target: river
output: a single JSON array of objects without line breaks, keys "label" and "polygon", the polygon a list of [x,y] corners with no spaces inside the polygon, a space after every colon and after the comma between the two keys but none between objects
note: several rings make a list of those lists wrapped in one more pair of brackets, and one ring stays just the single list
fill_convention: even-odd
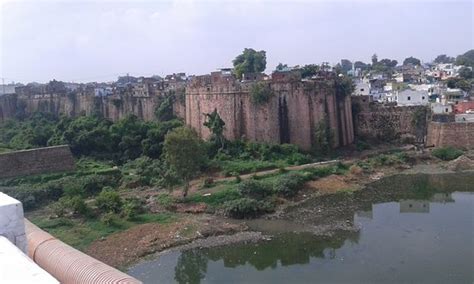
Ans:
[{"label": "river", "polygon": [[[218,247],[172,251],[150,260],[139,263],[127,272],[147,283],[474,283],[474,174],[461,174],[398,176],[385,179],[360,192],[335,195],[326,200],[312,199],[286,212],[281,220],[271,221],[261,220],[248,223],[250,227],[272,236],[271,240]],[[321,228],[328,228],[332,228],[321,236]]]}]

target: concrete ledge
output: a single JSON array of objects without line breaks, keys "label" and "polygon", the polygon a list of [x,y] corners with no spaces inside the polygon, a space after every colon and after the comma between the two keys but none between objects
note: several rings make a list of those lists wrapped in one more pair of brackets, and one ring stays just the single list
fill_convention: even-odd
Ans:
[{"label": "concrete ledge", "polygon": [[3,236],[25,253],[27,250],[27,246],[24,221],[22,204],[17,200],[1,192],[0,193],[0,236]]},{"label": "concrete ledge", "polygon": [[9,240],[4,237],[0,236],[0,283],[16,283],[53,284],[59,283],[55,278],[42,269],[36,264],[14,245]]}]

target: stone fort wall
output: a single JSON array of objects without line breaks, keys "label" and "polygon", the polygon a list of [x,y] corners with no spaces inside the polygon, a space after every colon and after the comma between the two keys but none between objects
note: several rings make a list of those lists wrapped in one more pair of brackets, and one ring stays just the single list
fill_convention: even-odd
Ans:
[{"label": "stone fort wall", "polygon": [[428,146],[441,147],[450,146],[459,148],[463,148],[474,149],[474,122],[449,122],[445,123],[441,122],[429,122],[428,127],[428,132],[426,144]]},{"label": "stone fort wall", "polygon": [[61,146],[57,146],[34,149],[12,152],[0,154],[0,178],[39,174],[51,172],[58,172],[74,170],[75,168],[75,162],[68,145],[63,145]]},{"label": "stone fort wall", "polygon": [[[14,118],[18,114],[31,114],[38,111],[46,112],[50,112],[56,115],[62,114],[73,117],[85,115],[99,114],[112,121],[116,121],[130,114],[135,114],[138,118],[149,121],[155,119],[155,110],[163,100],[162,96],[139,97],[126,95],[122,96],[109,96],[97,97],[89,93],[70,93],[66,94],[42,94],[27,96],[17,94],[0,96],[0,122],[10,118]],[[176,115],[184,119],[184,104],[175,101],[173,108]]]},{"label": "stone fort wall", "polygon": [[208,128],[203,125],[206,113],[210,113],[216,109],[225,123],[224,135],[228,140],[243,139],[256,142],[275,143],[288,143],[295,144],[305,150],[310,150],[313,143],[313,134],[318,123],[327,117],[334,136],[334,147],[347,145],[353,142],[354,137],[353,132],[350,95],[344,98],[337,99],[334,87],[326,82],[286,81],[263,81],[270,86],[273,94],[267,102],[260,104],[256,104],[251,100],[250,89],[254,82],[240,83],[233,80],[214,80],[209,77],[201,76],[195,78],[188,87],[186,93],[186,123],[196,130],[205,140],[211,134]]},{"label": "stone fort wall", "polygon": [[426,133],[426,129],[417,129],[413,123],[413,119],[416,112],[425,108],[424,106],[388,106],[370,102],[368,96],[353,96],[352,99],[354,111],[354,117],[355,135],[358,137],[369,140],[376,140],[389,141],[398,139],[404,136],[410,136],[414,138],[419,137],[423,138],[424,134]]}]

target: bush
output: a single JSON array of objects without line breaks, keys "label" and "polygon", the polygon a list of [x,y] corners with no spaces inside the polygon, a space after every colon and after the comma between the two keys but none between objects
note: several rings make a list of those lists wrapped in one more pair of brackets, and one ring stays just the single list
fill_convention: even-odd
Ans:
[{"label": "bush", "polygon": [[70,213],[86,217],[91,215],[91,210],[89,206],[85,202],[83,198],[79,196],[72,197],[63,197],[58,200],[52,207],[54,213],[59,217],[61,217],[68,213]]},{"label": "bush", "polygon": [[269,85],[264,82],[260,82],[253,84],[250,89],[250,97],[252,102],[257,105],[261,105],[267,103],[273,95],[273,93]]},{"label": "bush", "polygon": [[132,219],[136,217],[139,214],[144,213],[144,207],[143,203],[140,199],[133,197],[131,198],[127,198],[124,203],[122,207],[122,213],[124,217],[128,219]]},{"label": "bush", "polygon": [[267,185],[263,183],[253,179],[249,179],[239,183],[237,188],[239,192],[242,196],[258,199],[261,199],[272,194],[271,188]]},{"label": "bush", "polygon": [[308,168],[303,170],[306,172],[308,172],[308,179],[311,180],[318,178],[327,176],[333,174],[333,167],[315,167],[313,168]]},{"label": "bush", "polygon": [[248,198],[242,198],[226,202],[223,206],[224,214],[230,217],[239,219],[248,218],[254,218],[264,213],[273,211],[273,206],[268,202],[262,201],[258,201],[254,199]]},{"label": "bush", "polygon": [[96,206],[98,207],[101,212],[106,213],[120,213],[122,209],[123,202],[122,199],[118,193],[107,188],[104,188],[100,194],[97,197],[95,201]]},{"label": "bush", "polygon": [[297,193],[302,187],[305,181],[305,178],[299,174],[295,173],[290,173],[288,174],[283,176],[277,180],[276,181],[273,187],[273,191],[277,194],[284,197],[292,197],[296,195]]},{"label": "bush", "polygon": [[156,198],[158,204],[169,210],[174,204],[175,202],[174,198],[169,194],[163,193],[164,194],[159,194]]},{"label": "bush", "polygon": [[437,148],[432,151],[432,155],[442,160],[447,161],[453,160],[457,158],[463,154],[463,151],[452,147],[445,147],[443,148]]},{"label": "bush", "polygon": [[118,223],[118,219],[116,215],[114,213],[110,212],[103,214],[102,217],[101,216],[100,221],[104,224],[108,226],[113,226],[117,224]]}]

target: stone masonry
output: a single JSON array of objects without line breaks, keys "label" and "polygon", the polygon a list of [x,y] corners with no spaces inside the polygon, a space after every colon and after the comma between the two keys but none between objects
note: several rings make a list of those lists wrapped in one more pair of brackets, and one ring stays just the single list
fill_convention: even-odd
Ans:
[{"label": "stone masonry", "polygon": [[251,100],[250,89],[255,82],[238,82],[232,76],[222,77],[213,74],[194,77],[186,91],[186,123],[196,130],[205,140],[212,133],[203,125],[206,113],[210,113],[216,109],[225,123],[224,135],[228,140],[242,139],[257,142],[273,143],[277,144],[284,143],[294,144],[305,150],[310,150],[313,143],[313,134],[318,123],[327,118],[334,137],[333,146],[335,147],[347,145],[353,142],[354,137],[353,132],[350,95],[343,98],[337,98],[333,84],[333,78],[321,81],[303,81],[284,77],[276,79],[261,81],[270,87],[273,94],[268,101],[262,104],[257,104]]},{"label": "stone masonry", "polygon": [[0,178],[20,176],[54,172],[59,172],[73,170],[75,169],[74,159],[68,145],[63,145],[61,146],[56,146],[34,149],[12,152],[0,154]]}]

